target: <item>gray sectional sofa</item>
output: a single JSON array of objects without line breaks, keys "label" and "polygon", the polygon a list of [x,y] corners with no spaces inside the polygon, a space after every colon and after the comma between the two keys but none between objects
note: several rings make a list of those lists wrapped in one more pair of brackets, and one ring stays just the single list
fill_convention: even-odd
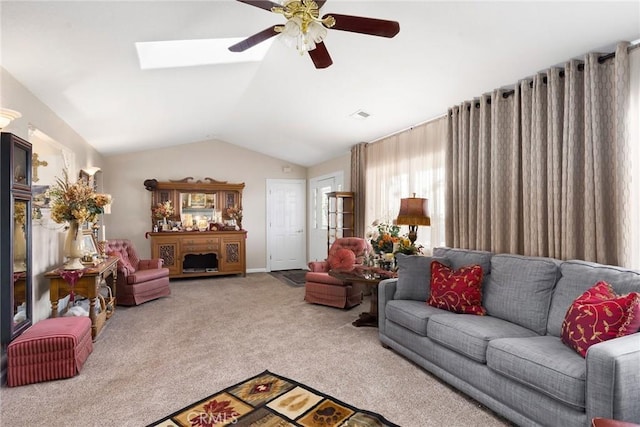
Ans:
[{"label": "gray sectional sofa", "polygon": [[483,305],[487,311],[487,316],[451,313],[425,304],[429,294],[430,257],[398,255],[399,278],[381,281],[379,291],[379,336],[381,343],[518,425],[575,426],[589,427],[593,417],[603,417],[640,423],[640,332],[590,346],[585,359],[563,343],[560,337],[564,316],[574,299],[600,280],[608,281],[618,294],[640,291],[640,272],[581,261],[569,261],[449,248],[435,248],[432,256],[454,269],[477,263],[483,267]]}]

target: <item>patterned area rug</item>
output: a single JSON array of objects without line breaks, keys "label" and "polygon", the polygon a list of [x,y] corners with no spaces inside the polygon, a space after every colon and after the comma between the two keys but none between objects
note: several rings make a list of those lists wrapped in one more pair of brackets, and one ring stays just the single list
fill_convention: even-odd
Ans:
[{"label": "patterned area rug", "polygon": [[291,286],[298,287],[304,286],[305,282],[305,277],[308,270],[297,269],[295,270],[288,270],[274,271],[270,272],[272,276],[277,278],[287,284]]},{"label": "patterned area rug", "polygon": [[149,426],[173,427],[177,426],[202,427],[230,425],[241,426],[287,427],[292,426],[317,427],[351,427],[398,426],[388,421],[380,415],[359,409],[324,394],[314,389],[287,378],[266,371],[261,374],[230,387],[182,409],[169,416]]}]

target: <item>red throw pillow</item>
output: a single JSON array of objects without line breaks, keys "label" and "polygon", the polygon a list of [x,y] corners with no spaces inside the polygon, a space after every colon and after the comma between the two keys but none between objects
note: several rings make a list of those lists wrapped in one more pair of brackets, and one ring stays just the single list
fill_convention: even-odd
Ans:
[{"label": "red throw pillow", "polygon": [[481,288],[483,276],[483,272],[480,265],[465,266],[455,271],[443,264],[437,261],[432,261],[431,268],[430,296],[427,303],[432,306],[454,312],[461,313],[481,315],[485,315],[486,311],[482,304],[482,293]]},{"label": "red throw pillow", "polygon": [[638,332],[640,328],[640,294],[635,292],[624,295],[617,295],[610,285],[604,281],[600,281],[577,298],[569,308],[565,316],[562,327],[562,342],[572,348],[585,358],[587,350],[590,346],[604,341]]},{"label": "red throw pillow", "polygon": [[352,270],[355,265],[355,260],[356,258],[354,252],[350,250],[345,248],[341,248],[334,252],[330,258],[329,261],[330,268],[334,270]]}]

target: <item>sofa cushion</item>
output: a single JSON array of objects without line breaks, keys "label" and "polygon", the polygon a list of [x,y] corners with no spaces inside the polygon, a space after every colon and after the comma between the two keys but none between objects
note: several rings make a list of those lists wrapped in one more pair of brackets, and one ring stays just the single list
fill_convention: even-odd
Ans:
[{"label": "sofa cushion", "polygon": [[305,274],[305,278],[306,282],[311,282],[320,283],[338,286],[346,286],[345,282],[331,276],[326,272],[316,272],[310,271]]},{"label": "sofa cushion", "polygon": [[139,270],[127,276],[127,284],[133,284],[142,283],[148,281],[160,278],[169,276],[169,268],[160,268],[158,269]]},{"label": "sofa cushion", "polygon": [[486,363],[486,350],[490,340],[507,337],[528,337],[537,336],[533,331],[515,324],[491,316],[477,316],[449,313],[432,315],[427,327],[427,336],[438,343],[481,363]]},{"label": "sofa cushion", "polygon": [[394,299],[406,299],[424,302],[429,298],[430,291],[431,269],[431,261],[436,260],[445,265],[449,265],[449,261],[445,258],[439,257],[428,257],[416,255],[409,255],[398,253],[396,257],[398,268],[398,279]]},{"label": "sofa cushion", "polygon": [[437,261],[432,261],[431,266],[431,275],[430,296],[428,300],[429,305],[449,311],[459,313],[482,315],[486,314],[486,310],[482,306],[482,289],[481,289],[483,274],[481,265],[464,266],[455,271]]},{"label": "sofa cushion", "polygon": [[491,262],[491,275],[485,287],[483,304],[487,311],[488,315],[500,318],[528,328],[541,335],[546,333],[549,309],[554,288],[559,276],[559,261],[550,258],[532,257],[504,254],[499,254],[492,257]]},{"label": "sofa cushion", "polygon": [[567,312],[563,323],[561,341],[576,351],[582,356],[586,357],[587,350],[591,345],[611,339],[631,334],[637,332],[640,325],[640,294],[634,292],[620,296],[616,294],[607,282],[600,281],[576,299]]},{"label": "sofa cushion", "polygon": [[433,249],[433,256],[436,257],[447,258],[450,262],[450,267],[456,270],[464,266],[477,264],[481,266],[485,277],[485,283],[487,278],[491,271],[491,259],[493,254],[491,252],[476,250],[462,249],[442,247],[438,247]]},{"label": "sofa cushion", "polygon": [[625,294],[631,292],[640,292],[640,272],[626,269],[620,267],[603,265],[584,261],[571,260],[561,263],[560,268],[561,276],[556,286],[552,299],[547,328],[548,334],[560,337],[565,314],[575,299],[596,283],[600,281],[605,281],[610,284],[615,292],[619,294]]},{"label": "sofa cushion", "polygon": [[427,336],[427,325],[430,318],[435,315],[445,313],[446,311],[426,305],[424,301],[404,300],[389,300],[385,307],[385,313],[386,319],[412,331],[422,336]]},{"label": "sofa cushion", "polygon": [[489,343],[487,350],[487,366],[491,369],[514,380],[575,408],[583,411],[585,407],[586,364],[584,359],[575,352],[563,344],[558,337],[548,336],[538,336],[529,338],[504,338],[493,340]]}]

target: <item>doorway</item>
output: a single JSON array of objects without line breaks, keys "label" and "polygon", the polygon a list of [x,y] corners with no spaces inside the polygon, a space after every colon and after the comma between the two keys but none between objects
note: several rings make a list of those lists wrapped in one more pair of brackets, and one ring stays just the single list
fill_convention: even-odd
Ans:
[{"label": "doorway", "polygon": [[294,179],[290,180],[284,179],[268,179],[267,184],[267,267],[268,271],[296,269],[306,269],[306,244],[305,205],[306,196],[305,189],[305,180]]},{"label": "doorway", "polygon": [[326,194],[333,191],[341,191],[343,187],[344,176],[343,172],[336,172],[334,173],[325,175],[310,179],[309,184],[309,206],[308,206],[310,230],[309,235],[309,261],[320,261],[326,259],[328,250],[327,245],[327,204],[328,200]]}]

